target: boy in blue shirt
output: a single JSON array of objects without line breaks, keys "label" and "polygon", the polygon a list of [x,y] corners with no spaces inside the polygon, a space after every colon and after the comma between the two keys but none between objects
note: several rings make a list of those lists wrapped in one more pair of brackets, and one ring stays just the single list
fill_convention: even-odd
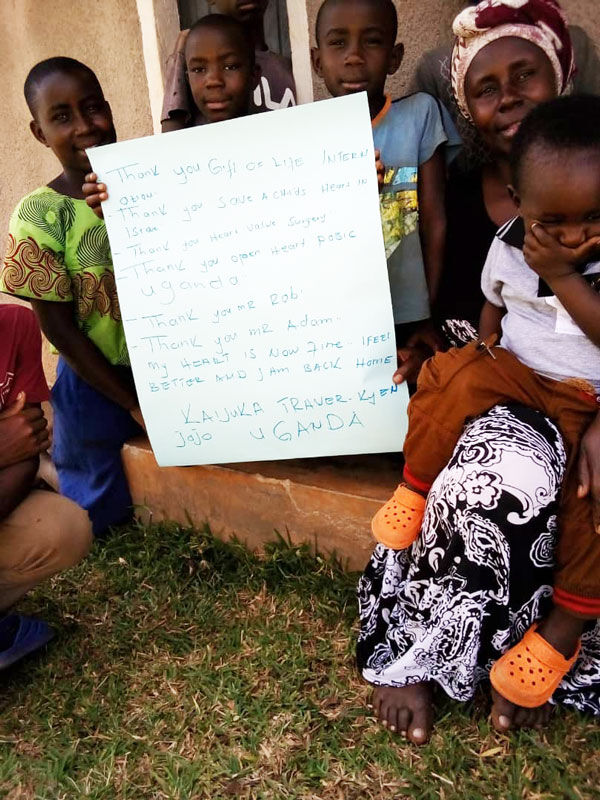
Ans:
[{"label": "boy in blue shirt", "polygon": [[397,15],[393,0],[325,0],[317,15],[316,28],[317,47],[312,50],[313,67],[333,97],[363,91],[367,92],[375,144],[384,165],[380,202],[399,360],[406,367],[405,378],[415,378],[410,369],[411,347],[424,341],[437,350],[437,343],[430,320],[430,307],[435,302],[443,264],[446,223],[444,203],[445,183],[444,146],[448,140],[438,103],[429,95],[419,93],[393,101],[385,92],[386,77],[398,71],[403,55],[403,45],[396,42]]}]

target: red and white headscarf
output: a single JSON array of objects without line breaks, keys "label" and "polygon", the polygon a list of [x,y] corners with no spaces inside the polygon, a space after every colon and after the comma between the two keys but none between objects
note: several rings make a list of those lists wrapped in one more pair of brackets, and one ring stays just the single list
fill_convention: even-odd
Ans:
[{"label": "red and white headscarf", "polygon": [[476,54],[488,44],[503,37],[519,37],[538,45],[549,58],[555,73],[558,94],[565,93],[575,71],[572,45],[565,17],[556,0],[483,0],[476,5],[466,8],[454,20],[453,29],[456,39],[452,57],[451,73],[452,87],[460,111],[467,120],[471,120],[465,96],[465,81],[468,70]]}]

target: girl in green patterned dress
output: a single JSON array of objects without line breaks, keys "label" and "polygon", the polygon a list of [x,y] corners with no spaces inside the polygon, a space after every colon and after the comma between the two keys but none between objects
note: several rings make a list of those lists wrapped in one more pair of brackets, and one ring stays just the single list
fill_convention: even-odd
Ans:
[{"label": "girl in green patterned dress", "polygon": [[56,57],[40,62],[31,70],[24,85],[25,97],[33,118],[29,126],[36,140],[53,151],[63,170],[54,180],[25,196],[17,206],[10,221],[8,246],[0,277],[0,290],[29,300],[43,331],[60,356],[52,397],[54,413],[53,457],[58,471],[61,492],[88,510],[96,536],[112,525],[127,521],[131,515],[131,498],[119,455],[124,441],[142,431],[143,423],[132,378],[117,296],[110,249],[105,225],[86,204],[82,191],[83,178],[91,169],[85,149],[114,142],[116,137],[110,108],[95,73],[85,65],[70,58]]}]

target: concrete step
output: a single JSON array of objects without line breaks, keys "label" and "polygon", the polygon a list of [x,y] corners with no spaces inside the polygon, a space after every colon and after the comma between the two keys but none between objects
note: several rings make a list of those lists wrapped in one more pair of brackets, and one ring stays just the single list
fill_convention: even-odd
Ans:
[{"label": "concrete step", "polygon": [[158,467],[147,438],[138,438],[127,443],[123,450],[123,462],[138,515],[144,521],[170,520],[199,526],[207,522],[215,535],[225,539],[235,536],[254,550],[260,550],[265,543],[276,538],[275,531],[295,544],[307,543],[320,553],[334,553],[350,569],[362,569],[374,548],[369,523],[377,509],[389,498],[400,478],[401,464],[399,455],[356,456],[186,467]]}]

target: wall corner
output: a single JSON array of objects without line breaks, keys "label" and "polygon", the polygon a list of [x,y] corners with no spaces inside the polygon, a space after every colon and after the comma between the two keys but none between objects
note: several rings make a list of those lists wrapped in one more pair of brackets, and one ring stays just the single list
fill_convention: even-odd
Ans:
[{"label": "wall corner", "polygon": [[173,48],[180,29],[177,0],[136,0],[141,32],[150,106],[153,124],[153,130],[155,134],[161,132],[160,120],[163,100],[166,61]]}]

